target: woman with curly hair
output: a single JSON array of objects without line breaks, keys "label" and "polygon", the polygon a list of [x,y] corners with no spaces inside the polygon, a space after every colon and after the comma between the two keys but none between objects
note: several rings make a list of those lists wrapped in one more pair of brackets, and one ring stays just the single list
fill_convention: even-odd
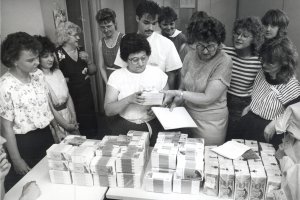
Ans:
[{"label": "woman with curly hair", "polygon": [[244,17],[246,18],[239,19],[235,21],[233,31],[233,47],[225,47],[223,48],[226,53],[231,56],[233,62],[232,75],[231,79],[230,86],[227,93],[227,101],[229,112],[229,121],[227,135],[227,140],[231,139],[235,137],[231,131],[234,125],[241,117],[242,112],[245,107],[248,106],[251,100],[251,93],[253,86],[254,81],[258,71],[261,69],[261,64],[260,60],[258,56],[258,51],[264,40],[264,31],[263,26],[259,18],[255,17]]},{"label": "woman with curly hair", "polygon": [[86,136],[89,138],[94,138],[97,133],[97,122],[93,99],[93,97],[90,80],[89,76],[96,74],[96,67],[91,60],[86,52],[79,48],[79,35],[81,32],[81,28],[77,25],[71,22],[67,21],[59,25],[57,29],[57,42],[59,46],[56,50],[56,55],[58,59],[59,67],[66,79],[70,94],[73,100],[74,105],[77,118],[79,125],[79,130],[81,134]]},{"label": "woman with curly hair", "polygon": [[183,67],[181,71],[181,81],[179,90],[169,90],[165,92],[166,95],[164,103],[171,103],[171,109],[176,106],[183,104],[195,121],[198,127],[191,130],[192,137],[200,137],[204,138],[207,145],[221,145],[225,140],[228,118],[227,98],[226,94],[230,83],[232,67],[232,60],[226,53],[222,51],[222,44],[225,39],[225,29],[223,23],[212,17],[206,17],[190,24],[188,28],[188,34],[193,39],[196,50],[189,52],[184,60]]},{"label": "woman with curly hair", "polygon": [[284,11],[277,9],[270,9],[272,10],[268,10],[262,18],[261,20],[263,25],[264,25],[266,30],[265,33],[265,38],[267,42],[269,42],[278,38],[283,37],[287,35],[287,30],[289,23],[289,19],[287,15]]},{"label": "woman with curly hair", "polygon": [[298,54],[292,42],[287,37],[283,37],[269,44],[262,45],[260,52],[260,56],[262,64],[262,69],[259,71],[254,83],[250,105],[245,108],[243,112],[243,116],[237,125],[235,132],[242,134],[242,138],[247,139],[254,139],[262,142],[269,141],[276,146],[280,143],[280,137],[278,134],[273,138],[275,130],[275,120],[282,115],[287,106],[297,102],[300,100],[300,86],[299,82],[295,77],[295,69],[297,64]]}]

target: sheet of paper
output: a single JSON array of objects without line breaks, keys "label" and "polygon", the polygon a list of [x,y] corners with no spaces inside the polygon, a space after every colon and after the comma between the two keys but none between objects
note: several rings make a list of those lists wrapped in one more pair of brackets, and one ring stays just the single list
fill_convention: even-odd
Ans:
[{"label": "sheet of paper", "polygon": [[181,128],[196,127],[197,127],[196,123],[193,120],[187,111],[184,107],[175,107],[171,112],[169,108],[157,107],[152,107],[152,109],[154,113],[164,128],[165,130]]},{"label": "sheet of paper", "polygon": [[225,143],[224,144],[212,149],[210,149],[218,154],[230,159],[235,159],[239,157],[244,154],[244,153],[250,149],[251,148],[243,144],[239,143],[235,141],[229,141]]}]

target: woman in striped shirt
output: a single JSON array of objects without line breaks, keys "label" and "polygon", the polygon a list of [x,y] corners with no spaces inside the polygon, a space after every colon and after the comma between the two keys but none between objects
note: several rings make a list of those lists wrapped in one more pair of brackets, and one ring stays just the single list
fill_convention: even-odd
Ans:
[{"label": "woman in striped shirt", "polygon": [[276,146],[280,143],[280,136],[276,135],[274,138],[275,128],[274,121],[281,115],[282,115],[286,107],[300,100],[300,84],[295,75],[295,69],[297,62],[298,54],[293,44],[286,36],[270,43],[263,45],[260,51],[260,55],[262,63],[262,70],[259,71],[254,84],[252,94],[252,99],[250,105],[244,110],[243,114],[248,113],[241,118],[236,128],[236,132],[243,134],[243,139],[251,139],[265,142],[266,141],[271,143]]},{"label": "woman in striped shirt", "polygon": [[263,26],[258,18],[254,17],[247,17],[240,19],[236,20],[234,24],[233,35],[233,47],[225,47],[223,48],[226,53],[231,56],[233,62],[232,75],[229,89],[227,93],[227,102],[229,110],[229,122],[227,132],[227,140],[231,139],[238,136],[233,135],[232,130],[236,123],[241,117],[242,112],[245,107],[248,106],[251,100],[251,93],[253,86],[254,80],[256,76],[259,69],[261,69],[261,63],[258,57],[258,50],[263,42],[264,35],[263,34]]}]

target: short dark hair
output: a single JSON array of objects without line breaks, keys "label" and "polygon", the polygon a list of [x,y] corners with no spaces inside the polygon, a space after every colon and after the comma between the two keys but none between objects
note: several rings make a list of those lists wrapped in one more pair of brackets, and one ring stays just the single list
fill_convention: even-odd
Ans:
[{"label": "short dark hair", "polygon": [[208,15],[205,11],[197,11],[193,13],[189,20],[189,23],[195,22],[202,19],[209,16]]},{"label": "short dark hair", "polygon": [[234,23],[233,33],[235,33],[240,29],[245,30],[249,32],[253,35],[253,40],[251,44],[251,50],[253,55],[257,55],[260,48],[264,41],[264,28],[259,18],[258,17],[248,16],[250,17],[240,18],[242,19],[237,19]]},{"label": "short dark hair", "polygon": [[115,25],[116,21],[116,15],[115,11],[109,8],[104,8],[102,9],[101,9],[97,12],[96,17],[95,17],[98,24],[100,25],[102,23],[106,23],[113,22]]},{"label": "short dark hair", "polygon": [[[55,49],[55,44],[47,37],[42,36],[38,35],[33,36],[40,42],[41,46],[42,47],[40,52],[39,57],[40,58],[45,55],[51,53],[54,55]],[[50,69],[50,71],[53,71],[58,68],[58,63],[56,59],[54,59],[54,61],[53,65]],[[39,63],[38,68],[41,69],[41,64],[40,65]]]},{"label": "short dark hair", "polygon": [[296,67],[297,65],[298,57],[298,53],[295,47],[289,38],[285,37],[281,37],[276,40],[271,41],[273,42],[264,43],[261,48],[260,51],[260,56],[262,63],[272,63],[279,62],[281,68],[279,72],[276,76],[276,78],[279,82],[286,83],[289,81],[292,76],[294,76]]},{"label": "short dark hair", "polygon": [[219,44],[224,43],[226,34],[225,30],[225,26],[218,20],[213,17],[208,16],[210,17],[205,17],[189,24],[188,29],[187,27],[188,37],[189,43],[193,43],[197,41],[211,42],[215,42]]},{"label": "short dark hair", "polygon": [[41,50],[41,44],[32,36],[27,33],[23,32],[15,32],[17,33],[12,33],[7,36],[4,40],[1,45],[1,60],[4,65],[9,68],[14,67],[14,62],[18,60],[20,55],[21,51],[25,50],[26,51],[30,51],[34,53],[34,54],[38,54]]},{"label": "short dark hair", "polygon": [[155,18],[155,16],[160,14],[160,9],[159,5],[155,2],[148,0],[144,0],[146,1],[141,1],[138,5],[136,9],[136,14],[139,18],[140,19],[141,19],[143,15],[147,13],[148,14],[152,17]]},{"label": "short dark hair", "polygon": [[285,12],[281,10],[277,9],[270,9],[272,10],[268,10],[262,18],[261,20],[264,26],[265,25],[269,25],[269,24],[273,26],[278,26],[279,28],[278,32],[278,36],[286,36],[287,34],[287,28],[289,24],[289,18]]},{"label": "short dark hair", "polygon": [[178,18],[178,17],[175,11],[170,7],[163,7],[162,6],[161,11],[158,18],[158,22],[161,23],[163,21],[168,22],[172,22],[177,20]]},{"label": "short dark hair", "polygon": [[151,52],[151,48],[149,43],[144,35],[136,33],[129,33],[125,35],[124,35],[120,43],[120,56],[125,62],[127,61],[130,54],[138,53],[142,51],[145,51],[147,56],[150,56]]}]

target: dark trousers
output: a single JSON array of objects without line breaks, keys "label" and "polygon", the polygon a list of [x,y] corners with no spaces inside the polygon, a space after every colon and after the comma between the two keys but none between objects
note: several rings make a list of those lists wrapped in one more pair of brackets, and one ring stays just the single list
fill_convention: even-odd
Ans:
[{"label": "dark trousers", "polygon": [[[46,151],[54,142],[49,126],[47,126],[47,127],[43,129],[39,129],[32,131],[29,132],[25,134],[16,134],[15,137],[16,135],[17,146],[22,159],[26,162],[28,166],[32,168],[33,167],[46,155]],[[6,191],[7,191],[17,183],[23,176],[16,173],[13,167],[10,170],[9,174],[6,176],[5,181],[5,185]],[[8,158],[11,163],[13,163],[12,162],[9,155],[8,154]]]}]

